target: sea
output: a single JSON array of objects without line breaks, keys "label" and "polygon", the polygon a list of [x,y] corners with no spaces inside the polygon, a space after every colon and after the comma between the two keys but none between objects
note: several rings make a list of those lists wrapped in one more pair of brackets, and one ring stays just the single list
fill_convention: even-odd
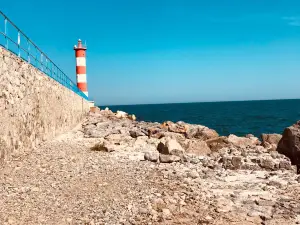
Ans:
[{"label": "sea", "polygon": [[[300,119],[300,100],[296,100],[271,100],[249,101],[215,102],[183,103],[161,104],[129,105],[121,105],[107,106],[114,112],[118,110],[124,111],[130,114],[135,114],[138,121],[148,121],[155,122],[174,121],[172,122],[182,121],[193,124],[200,124],[216,130],[221,135],[225,135],[234,134],[239,136],[243,136],[250,134],[260,137],[262,133],[282,133],[285,128],[293,124]],[[106,106],[100,106],[103,110]]]}]

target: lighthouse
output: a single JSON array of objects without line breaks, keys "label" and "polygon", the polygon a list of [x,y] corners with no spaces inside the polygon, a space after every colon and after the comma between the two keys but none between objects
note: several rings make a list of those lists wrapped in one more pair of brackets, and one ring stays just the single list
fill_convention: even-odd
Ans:
[{"label": "lighthouse", "polygon": [[86,70],[86,50],[87,50],[86,46],[84,46],[83,47],[82,42],[79,38],[78,42],[78,46],[75,45],[74,47],[76,59],[76,73],[77,87],[88,97],[87,81]]}]

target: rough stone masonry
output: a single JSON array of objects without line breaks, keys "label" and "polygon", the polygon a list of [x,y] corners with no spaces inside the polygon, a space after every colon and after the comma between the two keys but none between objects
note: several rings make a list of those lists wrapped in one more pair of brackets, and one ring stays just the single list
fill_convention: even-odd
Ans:
[{"label": "rough stone masonry", "polygon": [[0,165],[5,160],[12,158],[24,153],[43,141],[53,137],[75,126],[89,110],[89,106],[88,101],[79,96],[75,93],[57,82],[40,71],[31,65],[0,46],[0,133]]}]

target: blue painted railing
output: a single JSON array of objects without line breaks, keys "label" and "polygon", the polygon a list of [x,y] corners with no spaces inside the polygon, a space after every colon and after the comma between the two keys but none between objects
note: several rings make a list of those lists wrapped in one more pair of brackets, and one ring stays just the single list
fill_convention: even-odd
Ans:
[{"label": "blue painted railing", "polygon": [[66,74],[53,62],[50,58],[20,30],[5,14],[0,11],[0,45],[15,54],[19,57],[26,61],[41,71],[61,84],[68,88],[85,99],[89,99]]}]

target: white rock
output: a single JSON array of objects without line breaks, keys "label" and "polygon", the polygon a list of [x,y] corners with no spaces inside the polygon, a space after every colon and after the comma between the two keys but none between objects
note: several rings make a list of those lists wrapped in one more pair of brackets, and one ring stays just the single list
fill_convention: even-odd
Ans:
[{"label": "white rock", "polygon": [[121,111],[117,111],[116,116],[118,118],[126,118],[128,114],[125,112]]}]

